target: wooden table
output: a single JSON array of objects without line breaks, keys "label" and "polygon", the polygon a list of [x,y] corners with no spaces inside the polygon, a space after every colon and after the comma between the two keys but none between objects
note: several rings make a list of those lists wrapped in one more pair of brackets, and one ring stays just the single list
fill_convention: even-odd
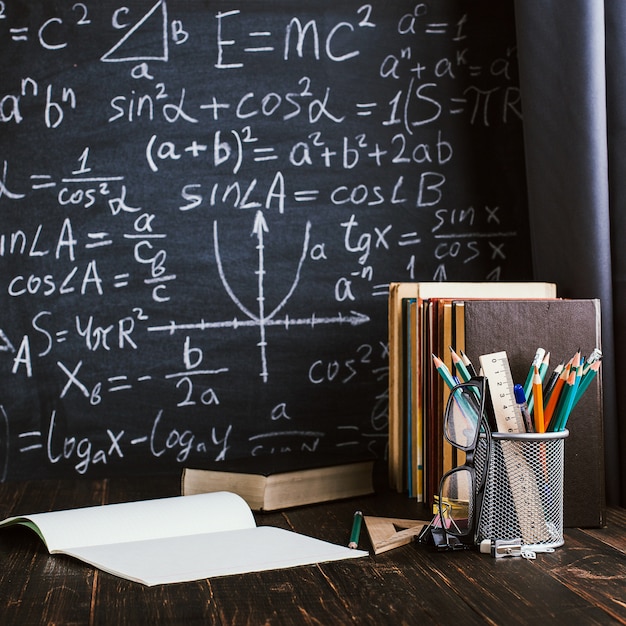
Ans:
[{"label": "wooden table", "polygon": [[[610,509],[607,529],[566,529],[565,545],[551,554],[538,554],[535,561],[518,558],[496,559],[477,552],[437,553],[415,543],[375,556],[283,570],[239,575],[166,586],[148,587],[98,571],[77,560],[61,555],[50,556],[41,541],[27,528],[11,528],[0,531],[0,624],[59,624],[214,624],[227,625],[330,624],[414,625],[441,624],[469,625],[476,624],[626,624],[626,510]],[[177,476],[170,477],[97,480],[49,481],[0,484],[0,517],[89,505],[177,495],[179,487]],[[404,495],[379,493],[373,496],[295,509],[281,513],[257,515],[257,523],[284,527],[332,542],[347,544],[353,512],[359,508],[369,515],[414,519],[426,513]],[[360,547],[371,549],[366,531],[362,533]]]}]

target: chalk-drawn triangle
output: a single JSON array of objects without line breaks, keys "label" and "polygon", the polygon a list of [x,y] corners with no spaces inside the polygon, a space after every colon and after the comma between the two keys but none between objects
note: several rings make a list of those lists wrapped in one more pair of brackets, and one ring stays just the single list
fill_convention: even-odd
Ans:
[{"label": "chalk-drawn triangle", "polygon": [[101,61],[108,62],[121,62],[130,61],[134,62],[149,61],[168,61],[169,56],[168,41],[168,27],[167,8],[165,0],[158,0],[156,4],[133,26],[125,34],[112,48],[101,57]]},{"label": "chalk-drawn triangle", "polygon": [[6,335],[0,327],[0,352],[8,352],[15,353],[15,349]]},{"label": "chalk-drawn triangle", "polygon": [[386,551],[409,543],[413,541],[414,537],[420,533],[424,525],[428,525],[429,521],[365,516],[364,519],[375,554],[379,554]]}]

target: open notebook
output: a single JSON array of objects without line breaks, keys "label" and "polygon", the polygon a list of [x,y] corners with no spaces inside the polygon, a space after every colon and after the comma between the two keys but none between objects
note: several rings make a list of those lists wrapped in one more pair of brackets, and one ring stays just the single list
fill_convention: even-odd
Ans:
[{"label": "open notebook", "polygon": [[276,527],[257,526],[249,506],[239,495],[227,491],[91,507],[6,518],[0,527],[21,524],[33,529],[42,538],[50,553],[62,553],[75,557],[112,574],[148,585],[182,582],[233,574],[283,568],[364,556],[369,553],[333,544]]}]

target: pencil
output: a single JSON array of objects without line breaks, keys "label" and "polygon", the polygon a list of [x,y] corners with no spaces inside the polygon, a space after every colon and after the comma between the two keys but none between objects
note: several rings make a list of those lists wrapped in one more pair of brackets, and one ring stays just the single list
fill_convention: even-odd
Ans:
[{"label": "pencil", "polygon": [[543,389],[544,397],[544,403],[548,401],[551,393],[558,378],[563,370],[565,363],[561,362],[554,370],[550,376],[547,383],[545,384]]},{"label": "pencil", "polygon": [[543,393],[541,376],[537,367],[536,366],[533,381],[532,390],[534,402],[534,415],[535,431],[538,433],[545,433],[545,431],[543,397]]},{"label": "pencil", "polygon": [[582,365],[578,364],[576,367],[572,367],[565,387],[565,395],[562,403],[559,403],[558,412],[556,416],[557,420],[554,427],[554,431],[561,431],[563,430],[571,412],[577,389],[579,385],[582,373]]},{"label": "pencil", "polygon": [[462,382],[466,382],[471,379],[471,375],[469,371],[459,356],[450,345],[449,348],[454,366]]},{"label": "pencil", "polygon": [[538,369],[542,383],[543,384],[550,362],[551,352],[547,351]]},{"label": "pencil", "polygon": [[563,388],[568,377],[571,364],[571,362],[564,367],[555,384],[547,404],[544,409],[544,423],[547,429],[553,430],[553,419],[559,400],[561,397]]},{"label": "pencil", "polygon": [[594,363],[599,363],[602,359],[602,352],[596,347],[592,352],[588,359],[586,360],[585,365],[583,372],[583,377],[590,371],[591,367]]},{"label": "pencil", "polygon": [[598,372],[601,364],[601,360],[596,360],[587,368],[583,371],[583,376],[577,391],[572,408],[577,404],[581,397],[587,389]]},{"label": "pencil", "polygon": [[[533,387],[535,383],[535,376],[539,375],[539,379],[542,385],[545,378],[546,373],[549,366],[550,358],[550,352],[546,352],[540,364],[534,366],[534,369],[532,385]],[[528,404],[529,410],[532,415],[534,407],[535,399],[534,392],[529,399]]]},{"label": "pencil", "polygon": [[523,386],[526,398],[530,398],[531,394],[532,382],[534,374],[534,368],[535,366],[539,367],[545,355],[545,349],[541,348],[538,348],[533,359],[525,382]]},{"label": "pencil", "polygon": [[601,360],[603,356],[602,351],[597,347],[593,349],[593,350],[586,362],[585,372],[587,371],[589,366],[595,362]]},{"label": "pencil", "polygon": [[575,374],[573,384],[568,396],[568,402],[559,420],[558,427],[559,431],[564,430],[573,408],[575,398],[582,378],[583,364],[581,363],[578,367]]},{"label": "pencil", "polygon": [[461,350],[460,351],[460,355],[463,361],[463,362],[471,375],[472,376],[477,376],[477,373],[471,361],[467,355]]},{"label": "pencil", "polygon": [[449,370],[442,360],[434,354],[432,354],[433,364],[434,362],[435,367],[442,378],[449,388],[452,389],[457,385],[453,378]]}]

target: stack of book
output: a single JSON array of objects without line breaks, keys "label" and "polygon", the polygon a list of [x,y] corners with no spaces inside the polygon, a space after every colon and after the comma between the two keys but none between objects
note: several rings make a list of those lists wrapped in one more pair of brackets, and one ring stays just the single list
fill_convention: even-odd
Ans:
[{"label": "stack of book", "polygon": [[[534,282],[506,283],[484,283],[391,283],[389,293],[389,478],[392,487],[428,504],[432,505],[442,474],[457,463],[453,449],[443,441],[443,417],[449,389],[432,363],[434,354],[454,376],[458,372],[453,359],[463,355],[478,371],[481,355],[505,351],[515,382],[524,383],[538,348],[544,348],[551,358],[552,368],[567,360],[578,350],[588,355],[600,346],[600,302],[594,299],[578,300],[557,298],[555,284]],[[591,384],[572,413],[568,426],[570,433],[565,448],[564,522],[566,526],[601,526],[604,522],[604,481],[601,384],[599,375]]]}]

